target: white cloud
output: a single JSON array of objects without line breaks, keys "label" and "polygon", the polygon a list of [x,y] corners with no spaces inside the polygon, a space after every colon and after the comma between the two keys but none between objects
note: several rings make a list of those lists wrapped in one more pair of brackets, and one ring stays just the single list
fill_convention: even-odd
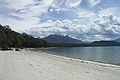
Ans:
[{"label": "white cloud", "polygon": [[73,8],[80,6],[82,0],[67,0],[67,2],[66,3],[68,7]]},{"label": "white cloud", "polygon": [[[2,14],[0,14],[0,20],[1,24],[7,24],[11,25],[11,26],[13,29],[21,32],[24,31],[24,30],[34,26],[37,26],[38,22],[39,24],[39,19],[38,17],[42,15],[42,14],[47,12],[48,8],[50,7],[54,0],[43,0],[36,3],[36,1],[30,0],[5,0],[1,2],[5,2],[3,3],[5,4],[1,3],[0,4],[1,5],[2,4],[2,6],[0,6],[0,10],[1,13],[4,13]],[[18,18],[21,18],[21,20],[16,19]]]},{"label": "white cloud", "polygon": [[50,20],[46,21],[39,25],[39,27],[36,27],[35,29],[35,27],[29,30],[28,29],[29,33],[30,33],[37,37],[40,36],[38,37],[43,37],[47,36],[51,34],[63,34],[63,35],[67,34],[78,39],[80,39],[84,41],[88,41],[101,40],[107,40],[119,38],[120,30],[120,18],[118,18],[112,15],[103,15],[105,16],[101,16],[96,19],[93,20],[93,22],[92,20],[90,24],[84,25],[77,24],[69,20],[63,20],[59,21],[61,20],[54,21]]},{"label": "white cloud", "polygon": [[[63,20],[63,21],[59,21],[58,19],[57,21],[48,20],[48,21],[46,21],[43,23],[39,25],[39,27],[33,28],[29,30],[32,30],[32,32],[36,32],[36,30],[38,30],[38,34],[40,32],[41,34],[40,35],[44,35],[45,36],[50,34],[54,34],[55,32],[57,35],[59,32],[60,34],[70,34],[70,33],[74,33],[76,30],[83,31],[77,26],[77,24],[75,24],[72,21],[69,21],[69,20]],[[44,25],[44,27],[42,27]],[[45,35],[44,33],[46,33]],[[31,32],[31,31],[30,31]],[[33,33],[32,33],[33,34]],[[73,35],[74,35],[74,34]]]},{"label": "white cloud", "polygon": [[82,0],[54,0],[53,5],[52,3],[51,8],[56,9],[60,11],[60,10],[63,11],[67,11],[73,8],[76,9],[74,8],[79,8],[81,4]]},{"label": "white cloud", "polygon": [[[8,24],[15,30],[21,32],[27,30],[33,35],[37,37],[41,36],[44,37],[50,34],[67,34],[78,39],[84,40],[96,40],[109,39],[113,39],[119,36],[120,32],[120,14],[118,14],[120,11],[118,7],[104,9],[100,11],[94,12],[94,10],[90,10],[85,8],[82,8],[80,7],[82,0],[0,0],[0,24],[4,24],[4,25]],[[93,7],[101,2],[101,0],[86,0],[88,1],[91,8],[90,9],[94,8]],[[42,21],[41,15],[45,13],[47,13],[47,16],[44,17],[48,19],[46,19]],[[57,19],[52,19],[51,17],[53,16],[55,17],[52,17]],[[58,17],[60,14],[60,20]],[[46,17],[48,17],[49,15],[50,17],[50,19]]]},{"label": "white cloud", "polygon": [[17,10],[22,9],[27,5],[29,5],[33,3],[33,0],[5,0],[3,1],[9,5],[5,5],[10,9],[14,9]]},{"label": "white cloud", "polygon": [[[39,25],[39,27],[35,27],[28,30],[28,32],[32,34],[33,36],[38,37],[43,37],[47,36],[51,34],[60,34],[64,35],[67,34],[75,38],[83,40],[88,40],[87,36],[88,37],[89,36],[88,33],[91,33],[91,34],[89,35],[93,35],[95,33],[93,32],[93,34],[91,32],[93,31],[91,31],[89,31],[93,29],[91,26],[91,28],[85,25],[82,25],[71,22],[73,21],[68,20],[64,20],[60,21],[60,20],[55,21],[49,20],[47,21],[46,21]],[[43,26],[45,27],[42,27]]]},{"label": "white cloud", "polygon": [[101,2],[103,0],[88,0],[90,7],[93,7]]},{"label": "white cloud", "polygon": [[107,38],[112,38],[110,39],[114,38],[113,39],[117,37],[119,38],[120,30],[120,18],[115,17],[117,16],[109,15],[103,15],[105,16],[100,16],[100,18],[99,18],[94,21],[96,26],[97,26],[101,29],[100,30],[99,34],[103,35]]},{"label": "white cloud", "polygon": [[114,15],[118,17],[120,17],[120,14],[117,13],[120,13],[120,11],[119,7],[112,7],[110,8],[104,9],[100,11],[99,10],[99,14],[98,12],[99,16],[108,15],[109,14],[110,15]]},{"label": "white cloud", "polygon": [[83,9],[79,9],[76,13],[79,19],[80,18],[84,18],[82,17],[86,18],[90,18],[91,16],[91,18],[97,15],[94,13],[94,12]]},{"label": "white cloud", "polygon": [[70,6],[71,8],[78,7],[80,5],[81,1],[79,1],[75,3]]}]

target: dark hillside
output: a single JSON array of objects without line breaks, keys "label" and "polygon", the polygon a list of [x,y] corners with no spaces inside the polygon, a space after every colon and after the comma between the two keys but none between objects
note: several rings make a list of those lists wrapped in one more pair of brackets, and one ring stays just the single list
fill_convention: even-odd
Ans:
[{"label": "dark hillside", "polygon": [[25,34],[21,34],[16,32],[12,30],[11,29],[9,26],[4,26],[0,25],[0,48],[7,47],[16,47],[20,48],[24,47],[28,48],[29,46],[29,48],[44,47],[48,46],[47,42],[43,40],[36,38],[33,37],[24,33]]}]

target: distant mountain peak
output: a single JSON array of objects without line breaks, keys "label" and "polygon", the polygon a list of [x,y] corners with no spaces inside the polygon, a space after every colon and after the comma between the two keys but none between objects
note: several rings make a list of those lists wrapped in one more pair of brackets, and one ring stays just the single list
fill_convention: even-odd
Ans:
[{"label": "distant mountain peak", "polygon": [[59,43],[72,44],[80,44],[84,43],[80,40],[75,39],[71,37],[68,35],[63,35],[58,34],[54,34],[50,35],[42,39],[50,43]]}]

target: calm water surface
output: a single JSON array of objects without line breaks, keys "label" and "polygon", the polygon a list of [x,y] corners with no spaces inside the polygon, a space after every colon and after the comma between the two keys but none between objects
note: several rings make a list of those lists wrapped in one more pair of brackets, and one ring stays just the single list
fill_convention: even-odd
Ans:
[{"label": "calm water surface", "polygon": [[40,49],[41,50],[44,52],[46,52],[50,54],[52,54],[64,56],[74,58],[86,60],[95,61],[103,62],[108,63],[120,65],[120,47],[65,47],[61,48],[54,48]]}]

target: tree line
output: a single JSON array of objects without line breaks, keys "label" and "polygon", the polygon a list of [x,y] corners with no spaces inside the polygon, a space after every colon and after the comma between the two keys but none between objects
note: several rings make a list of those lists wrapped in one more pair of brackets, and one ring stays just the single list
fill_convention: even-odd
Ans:
[{"label": "tree line", "polygon": [[13,48],[11,47],[16,48],[34,48],[43,47],[47,47],[48,45],[49,44],[45,41],[41,39],[35,38],[32,36],[25,33],[20,34],[20,33],[14,31],[8,26],[10,25],[2,26],[0,23],[0,48]]}]

